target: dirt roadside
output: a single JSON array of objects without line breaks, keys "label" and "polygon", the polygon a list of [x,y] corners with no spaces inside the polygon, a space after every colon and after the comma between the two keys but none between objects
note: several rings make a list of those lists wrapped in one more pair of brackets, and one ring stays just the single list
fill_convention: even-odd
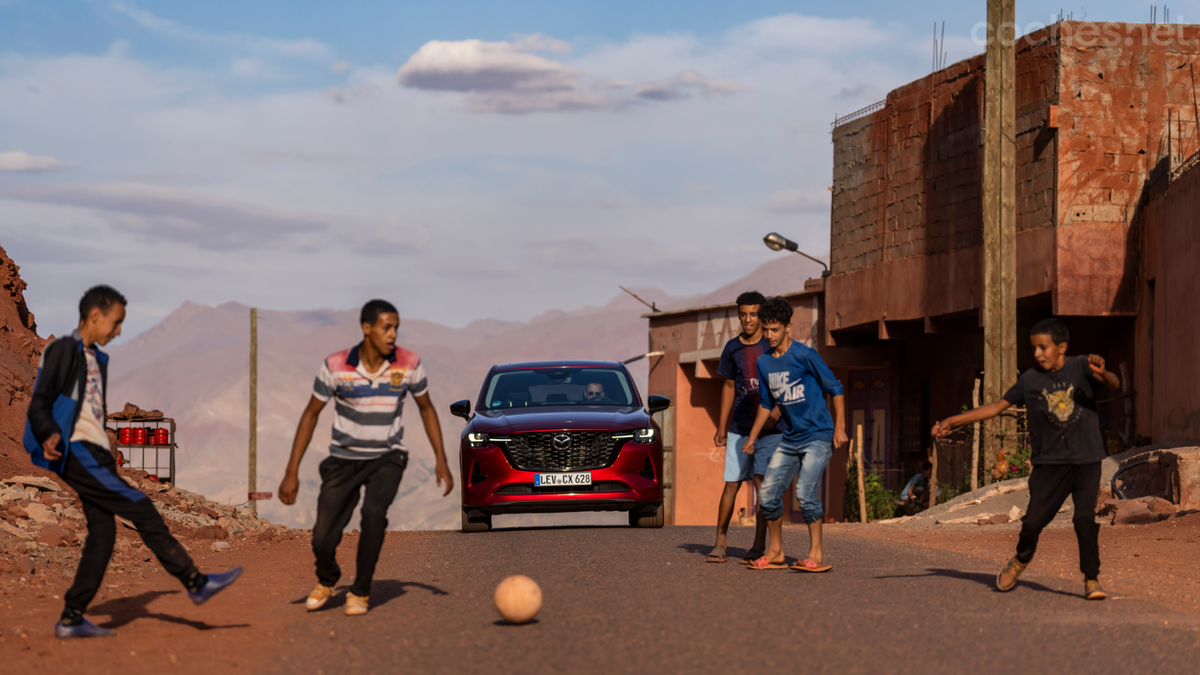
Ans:
[{"label": "dirt roadside", "polygon": [[[1100,533],[1101,581],[1115,598],[1134,597],[1152,601],[1177,611],[1200,615],[1200,576],[1196,573],[1200,550],[1200,513],[1144,525],[1102,525]],[[833,526],[858,536],[882,539],[994,559],[998,571],[1015,550],[1020,524],[982,526],[970,525],[945,525],[932,528],[907,528],[874,524],[865,525],[844,524]],[[1030,571],[1079,581],[1082,590],[1082,575],[1079,570],[1077,541],[1072,527],[1057,526],[1044,531]]]}]

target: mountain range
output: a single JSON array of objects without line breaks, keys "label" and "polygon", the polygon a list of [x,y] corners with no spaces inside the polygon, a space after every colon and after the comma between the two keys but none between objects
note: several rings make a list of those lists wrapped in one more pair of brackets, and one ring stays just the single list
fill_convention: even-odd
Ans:
[{"label": "mountain range", "polygon": [[[110,350],[109,409],[118,410],[125,401],[162,412],[177,422],[177,482],[180,487],[232,505],[247,501],[249,307],[232,302],[213,307],[186,302],[155,326]],[[448,413],[449,402],[475,398],[486,371],[495,363],[562,358],[624,360],[646,352],[648,321],[639,316],[650,309],[624,292],[603,306],[566,311],[550,311],[525,323],[489,319],[454,328],[403,316],[397,343],[420,355],[430,382],[430,394],[438,410],[448,458],[457,482],[457,444],[464,422]],[[317,309],[309,311],[258,310],[258,491],[275,491],[282,476],[300,414],[311,395],[313,379],[324,357],[361,341],[357,309]],[[409,402],[404,411],[410,462],[397,499],[389,513],[390,529],[441,529],[458,527],[460,515],[456,493],[442,498],[433,478],[433,456],[414,403]],[[740,279],[709,293],[675,298],[658,289],[631,289],[660,310],[731,302],[740,291],[754,289],[769,295],[802,289],[804,279],[819,275],[821,267],[798,256],[779,256]],[[277,501],[259,501],[259,513],[270,520],[295,527],[312,527],[319,481],[316,464],[326,455],[333,413],[325,409],[301,469],[301,491],[296,505],[288,507]],[[622,514],[558,514],[551,516],[502,516],[496,522],[497,527],[555,523],[621,522]],[[630,366],[643,392],[648,369],[644,360]]]}]

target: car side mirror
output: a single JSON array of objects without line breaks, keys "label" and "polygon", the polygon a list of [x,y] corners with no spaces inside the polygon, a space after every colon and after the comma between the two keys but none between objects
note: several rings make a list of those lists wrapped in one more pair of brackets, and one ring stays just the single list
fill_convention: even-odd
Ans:
[{"label": "car side mirror", "polygon": [[450,406],[450,410],[452,415],[463,418],[465,420],[470,421],[471,415],[471,405],[470,401],[465,399],[452,403]]},{"label": "car side mirror", "polygon": [[648,398],[648,409],[651,415],[652,414],[668,409],[671,404],[671,400],[666,397],[658,395],[650,395]]}]

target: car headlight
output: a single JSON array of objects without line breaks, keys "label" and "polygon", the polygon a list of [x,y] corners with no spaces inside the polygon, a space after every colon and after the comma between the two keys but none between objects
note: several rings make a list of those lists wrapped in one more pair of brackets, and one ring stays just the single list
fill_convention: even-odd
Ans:
[{"label": "car headlight", "polygon": [[470,446],[474,448],[479,448],[488,444],[488,434],[484,433],[470,433],[467,437]]},{"label": "car headlight", "polygon": [[656,437],[656,429],[652,428],[647,428],[639,429],[634,432],[634,439],[636,443],[653,443]]}]

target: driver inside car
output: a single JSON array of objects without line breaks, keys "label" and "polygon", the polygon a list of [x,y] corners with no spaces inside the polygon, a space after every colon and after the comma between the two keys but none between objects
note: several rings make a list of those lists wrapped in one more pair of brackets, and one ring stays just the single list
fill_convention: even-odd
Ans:
[{"label": "driver inside car", "polygon": [[606,398],[604,389],[602,384],[594,382],[587,385],[584,392],[584,401],[590,401],[596,399],[602,399]]}]

